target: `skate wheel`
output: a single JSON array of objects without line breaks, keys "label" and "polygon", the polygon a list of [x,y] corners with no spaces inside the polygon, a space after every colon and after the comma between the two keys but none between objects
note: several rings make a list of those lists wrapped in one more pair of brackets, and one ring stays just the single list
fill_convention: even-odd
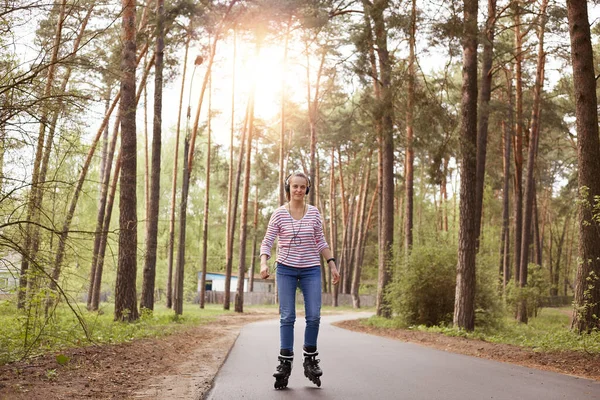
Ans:
[{"label": "skate wheel", "polygon": [[317,377],[315,380],[316,385],[319,387],[321,387],[321,382],[320,378]]}]

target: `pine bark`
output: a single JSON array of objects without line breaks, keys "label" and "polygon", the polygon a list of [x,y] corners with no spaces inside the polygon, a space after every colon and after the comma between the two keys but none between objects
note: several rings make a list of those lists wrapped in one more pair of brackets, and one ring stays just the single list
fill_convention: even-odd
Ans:
[{"label": "pine bark", "polygon": [[[244,292],[246,265],[247,234],[248,212],[248,204],[250,189],[251,157],[254,126],[254,107],[256,84],[254,79],[251,89],[251,93],[248,123],[247,125],[246,146],[244,160],[244,177],[241,214],[240,219],[239,266],[238,271],[237,290],[237,294],[235,299],[234,310],[239,313],[243,312]],[[258,39],[255,52],[255,58],[260,54],[261,41]]]},{"label": "pine bark", "polygon": [[157,0],[156,44],[155,61],[154,113],[153,118],[153,131],[152,148],[150,194],[147,213],[148,217],[146,241],[146,255],[143,273],[143,281],[140,307],[152,310],[154,309],[154,295],[156,271],[158,224],[160,196],[160,186],[162,135],[162,111],[164,40],[164,0]]},{"label": "pine bark", "polygon": [[187,68],[187,64],[190,42],[192,37],[191,32],[191,25],[190,23],[188,36],[185,47],[183,71],[179,100],[178,115],[176,129],[172,182],[170,214],[169,223],[169,233],[167,253],[167,276],[166,299],[166,307],[172,308],[173,279],[173,262],[175,238],[175,215],[176,203],[177,181],[178,169],[179,147],[180,138],[181,118]]},{"label": "pine bark", "polygon": [[572,328],[579,332],[590,332],[595,328],[600,328],[600,259],[600,231],[594,219],[593,206],[597,205],[596,196],[600,196],[600,148],[598,126],[596,85],[593,52],[587,4],[586,0],[567,0],[567,9],[571,46],[576,112],[577,150],[579,167],[578,174],[578,183],[580,200],[579,211],[579,259],[584,261],[578,265],[575,287],[575,310]]},{"label": "pine bark", "polygon": [[496,15],[496,0],[488,0],[488,13],[486,22],[485,35],[483,46],[481,77],[481,85],[479,95],[477,138],[477,162],[476,185],[476,203],[475,207],[476,219],[475,226],[476,230],[477,250],[479,249],[479,244],[482,220],[483,197],[485,178],[485,171],[487,154],[488,126],[490,111],[489,105],[491,96],[492,78],[493,49],[495,33]]},{"label": "pine bark", "polygon": [[120,226],[117,277],[115,288],[115,305],[114,320],[130,321],[137,320],[139,316],[137,308],[136,281],[137,259],[137,214],[136,185],[137,163],[136,132],[136,83],[135,79],[136,59],[136,41],[135,18],[136,0],[122,0],[122,34],[123,46],[121,68],[121,100],[120,104],[121,126],[121,158],[122,162],[120,180],[120,207],[119,228]]},{"label": "pine bark", "polygon": [[405,253],[409,254],[412,248],[413,242],[413,225],[414,203],[414,168],[413,129],[414,97],[416,76],[415,69],[416,16],[416,0],[412,0],[412,5],[409,44],[408,78],[407,99],[406,124],[406,148],[405,171],[405,224],[404,229]]},{"label": "pine bark", "polygon": [[212,125],[212,75],[209,79],[208,98],[208,112],[207,135],[207,144],[206,165],[205,169],[206,173],[205,178],[205,190],[204,207],[202,229],[202,250],[201,269],[199,301],[200,308],[204,308],[205,304],[205,286],[207,270],[208,246],[208,222],[210,199],[210,177],[211,171],[212,131],[211,133]]},{"label": "pine bark", "polygon": [[[544,77],[544,65],[545,61],[544,46],[544,35],[546,20],[546,11],[548,0],[544,0],[541,5],[538,38],[537,70],[534,88],[533,104],[530,135],[528,148],[527,171],[525,194],[525,205],[521,238],[521,243],[519,275],[519,285],[522,289],[527,286],[530,240],[530,232],[532,231],[533,211],[533,207],[535,192],[535,187],[534,172],[539,140],[540,129],[541,101],[541,94]],[[527,323],[528,317],[526,300],[524,300],[518,305],[517,316],[517,320],[523,323]]]},{"label": "pine bark", "polygon": [[464,0],[463,69],[463,76],[461,110],[461,153],[459,242],[454,315],[453,323],[455,327],[471,331],[475,328],[475,298],[476,258],[475,215],[476,195],[475,191],[477,163],[477,22],[478,5],[476,0]]}]

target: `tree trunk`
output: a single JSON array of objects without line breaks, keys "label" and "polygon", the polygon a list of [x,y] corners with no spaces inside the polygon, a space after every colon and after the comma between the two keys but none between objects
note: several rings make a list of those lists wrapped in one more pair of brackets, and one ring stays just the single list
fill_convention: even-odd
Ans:
[{"label": "tree trunk", "polygon": [[[335,255],[338,248],[337,237],[338,237],[337,230],[337,204],[335,194],[335,150],[332,146],[331,152],[330,165],[331,163],[330,180],[330,189],[329,193],[330,207],[330,238],[329,242],[332,254]],[[332,294],[331,271],[327,265],[328,275],[328,292]]]},{"label": "tree trunk", "polygon": [[135,22],[136,0],[122,0],[122,35],[123,45],[121,69],[122,74],[120,111],[121,119],[121,158],[122,162],[120,180],[120,190],[119,245],[117,275],[115,287],[115,302],[114,319],[118,321],[132,321],[138,319],[136,288],[137,250],[137,213],[136,186],[137,164],[136,131],[136,83],[135,79],[136,59],[136,37]]},{"label": "tree trunk", "polygon": [[[231,104],[231,116],[230,135],[229,158],[228,183],[227,205],[226,228],[226,281],[225,285],[227,286],[231,275],[233,255],[233,239],[232,235],[234,231],[232,226],[236,223],[233,220],[234,211],[237,214],[237,208],[233,210],[233,174],[234,168],[233,164],[234,160],[233,156],[234,146],[234,141],[235,123],[234,119],[235,113],[235,74],[237,43],[237,36],[235,28],[234,30],[234,39],[232,63],[232,81]],[[244,125],[247,120],[247,114],[244,121]],[[224,297],[228,298],[227,293]],[[236,201],[236,208],[237,206],[237,199]]]},{"label": "tree trunk", "polygon": [[163,78],[164,34],[164,0],[157,0],[156,44],[155,69],[154,108],[151,175],[149,203],[147,213],[148,220],[147,224],[146,247],[147,245],[145,264],[143,272],[143,281],[140,307],[153,310],[154,306],[154,294],[156,270],[158,225],[160,194],[161,152],[162,143],[161,139],[162,133],[162,100]]},{"label": "tree trunk", "polygon": [[186,230],[185,230],[187,214],[187,200],[189,189],[189,172],[188,167],[189,139],[187,134],[184,140],[184,158],[183,163],[182,190],[180,204],[180,225],[178,241],[178,252],[174,277],[173,305],[173,309],[176,315],[181,315],[183,312],[183,297],[184,277],[185,255],[185,248]]},{"label": "tree trunk", "polygon": [[240,140],[240,146],[236,173],[235,186],[233,193],[231,224],[228,234],[228,245],[231,249],[230,256],[226,261],[226,270],[225,285],[224,302],[223,306],[225,310],[230,310],[230,296],[232,267],[233,261],[233,244],[235,236],[235,229],[239,196],[239,192],[242,168],[246,137],[247,132],[249,128],[248,125],[250,117],[251,98],[249,98],[245,116],[245,120]]},{"label": "tree trunk", "polygon": [[[510,205],[509,197],[510,165],[510,153],[511,145],[510,134],[504,121],[502,122],[503,140],[503,210],[502,219],[503,223],[502,228],[502,242],[500,248],[501,259],[500,264],[500,275],[502,278],[502,286],[504,291],[506,289],[506,285],[510,278],[510,273],[508,252],[510,231],[509,227],[510,223],[509,207]],[[511,88],[509,83],[509,96],[511,96]],[[512,122],[509,122],[509,127],[512,127]]]},{"label": "tree trunk", "polygon": [[586,0],[568,0],[567,4],[571,49],[576,107],[576,120],[578,163],[578,183],[580,200],[579,205],[579,259],[583,260],[578,266],[575,288],[575,310],[572,328],[579,332],[590,332],[595,328],[600,328],[600,263],[600,231],[594,217],[594,208],[597,204],[597,196],[600,196],[600,148],[598,128],[597,102],[593,52]]},{"label": "tree trunk", "polygon": [[412,249],[413,241],[413,219],[414,197],[414,160],[413,137],[414,92],[416,78],[415,67],[415,52],[416,30],[416,0],[412,0],[412,7],[410,28],[409,49],[408,74],[407,106],[406,117],[406,148],[405,171],[405,225],[404,229],[405,233],[405,251],[408,255]]},{"label": "tree trunk", "polygon": [[375,195],[373,196],[369,210],[369,214],[367,217],[366,208],[370,178],[371,164],[371,156],[366,164],[366,171],[363,189],[363,198],[361,202],[360,209],[357,237],[354,248],[352,250],[354,253],[354,261],[355,265],[352,280],[351,294],[354,308],[360,308],[360,299],[359,295],[360,281],[362,267],[361,254],[364,247],[364,240],[367,227],[366,220],[370,219],[370,214],[374,205]]},{"label": "tree trunk", "polygon": [[[243,312],[244,290],[246,263],[247,231],[248,209],[248,203],[250,188],[251,158],[252,145],[254,126],[254,106],[256,82],[257,81],[253,80],[251,89],[249,105],[249,112],[247,128],[247,140],[244,159],[244,179],[242,201],[242,208],[240,218],[240,235],[239,262],[237,286],[237,293],[234,308],[236,312]],[[259,37],[256,44],[255,57],[258,57],[260,53],[261,41]]]},{"label": "tree trunk", "polygon": [[204,208],[202,230],[202,248],[201,271],[199,302],[200,308],[204,308],[205,302],[205,287],[207,270],[208,246],[208,224],[210,192],[211,155],[212,146],[211,143],[212,132],[211,134],[212,115],[212,75],[209,80],[208,99],[208,112],[207,135],[207,144],[206,167]]},{"label": "tree trunk", "polygon": [[99,247],[99,252],[95,269],[95,274],[93,284],[92,300],[90,310],[98,310],[100,299],[102,275],[103,271],[104,259],[107,245],[108,233],[116,191],[118,179],[119,179],[121,166],[121,158],[119,154],[116,162],[111,190],[107,201],[106,210],[103,223],[103,230]]},{"label": "tree trunk", "polygon": [[476,220],[475,216],[476,196],[475,190],[477,165],[477,19],[478,6],[477,0],[464,0],[464,7],[463,72],[462,96],[461,107],[461,155],[459,241],[455,302],[453,323],[455,327],[472,331],[475,326],[476,241]]},{"label": "tree trunk", "polygon": [[[259,206],[258,185],[256,185],[255,188],[254,212],[253,217],[253,239],[251,261],[251,266],[249,272],[249,292],[253,292],[254,288],[254,276],[256,268],[256,261],[258,257],[257,251],[258,237],[258,224]],[[255,157],[259,156],[258,155],[258,145],[256,148]]]},{"label": "tree trunk", "polygon": [[475,224],[476,234],[476,249],[479,250],[479,243],[481,230],[482,220],[483,197],[485,178],[485,170],[487,153],[488,125],[490,111],[489,106],[491,96],[492,74],[493,52],[496,18],[496,0],[488,0],[488,13],[486,22],[485,35],[482,58],[483,58],[481,74],[481,85],[479,95],[479,101],[477,135],[477,161],[476,184]]},{"label": "tree trunk", "polygon": [[[529,141],[526,184],[525,195],[525,206],[521,238],[521,243],[519,275],[519,286],[522,288],[527,287],[529,254],[530,241],[529,240],[532,227],[533,206],[535,190],[534,187],[534,171],[539,139],[541,106],[541,92],[544,79],[544,65],[545,61],[544,46],[544,35],[546,20],[546,11],[548,0],[543,0],[540,11],[540,20],[538,36],[539,43],[538,45],[537,68],[536,78],[534,87],[532,117],[530,138]],[[517,316],[517,320],[523,323],[527,323],[528,317],[526,300],[524,300],[518,305]]]},{"label": "tree trunk", "polygon": [[391,84],[392,67],[387,46],[387,29],[385,25],[384,13],[389,3],[384,0],[375,0],[372,5],[368,1],[363,1],[367,13],[373,20],[374,43],[376,47],[378,61],[380,69],[380,90],[381,134],[380,169],[381,194],[379,219],[380,229],[379,249],[380,253],[378,272],[378,283],[376,307],[376,315],[388,318],[392,316],[389,301],[383,296],[390,281],[390,268],[393,256],[394,204],[394,181],[393,177],[394,167],[393,113],[393,100]]},{"label": "tree trunk", "polygon": [[514,275],[516,285],[520,276],[520,270],[522,231],[522,217],[523,203],[522,180],[523,158],[523,101],[522,78],[522,60],[523,56],[522,43],[523,36],[521,33],[521,9],[520,0],[514,1],[515,35],[515,71],[516,91],[515,96],[516,116],[515,126],[516,128],[514,142],[515,177],[514,188],[515,193],[514,208],[515,221],[514,224],[514,252],[515,268]]},{"label": "tree trunk", "polygon": [[[50,104],[43,104],[38,133],[38,138],[32,174],[31,190],[29,194],[27,214],[26,220],[32,223],[27,225],[25,232],[25,238],[23,248],[26,253],[22,257],[19,281],[20,287],[18,294],[18,300],[17,304],[18,308],[24,308],[28,287],[30,286],[29,277],[30,274],[29,269],[30,260],[34,260],[38,241],[39,229],[36,224],[38,217],[39,209],[36,207],[40,183],[40,172],[43,156],[47,119],[50,109]],[[46,84],[42,95],[44,99],[49,99],[51,95],[57,63],[58,55],[62,37],[62,31],[66,6],[66,1],[64,0],[60,3],[59,13],[55,30],[54,41],[47,71]]]},{"label": "tree trunk", "polygon": [[[173,170],[169,227],[169,233],[167,253],[167,262],[168,266],[166,294],[166,307],[172,308],[172,292],[173,259],[175,235],[175,218],[176,196],[178,168],[179,146],[180,136],[181,116],[186,77],[189,48],[192,36],[192,28],[191,23],[188,29],[188,37],[186,41],[182,79],[179,101],[178,115],[176,129]],[[188,118],[189,120],[189,111]]]}]

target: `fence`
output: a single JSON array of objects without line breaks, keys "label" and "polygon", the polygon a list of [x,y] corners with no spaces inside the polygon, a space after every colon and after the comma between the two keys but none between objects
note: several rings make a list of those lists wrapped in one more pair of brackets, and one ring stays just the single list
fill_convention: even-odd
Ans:
[{"label": "fence", "polygon": [[[244,305],[272,305],[276,304],[276,298],[275,293],[255,292],[244,292]],[[225,292],[219,291],[205,291],[205,302],[209,304],[223,304],[224,302]],[[338,294],[338,306],[343,306],[352,307],[353,303],[351,294]],[[360,295],[360,303],[361,307],[371,307],[375,306],[375,296],[371,295]],[[332,293],[322,293],[322,303],[324,306],[328,306],[332,305],[333,297]],[[299,291],[296,295],[296,304],[303,304],[303,295]],[[236,292],[231,292],[230,298],[230,302],[235,303]],[[194,299],[197,304],[200,296],[199,295]]]}]

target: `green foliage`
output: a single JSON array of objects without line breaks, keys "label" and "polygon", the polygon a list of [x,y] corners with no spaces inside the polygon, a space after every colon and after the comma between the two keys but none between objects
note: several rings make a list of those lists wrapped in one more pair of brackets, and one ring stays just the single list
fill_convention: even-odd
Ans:
[{"label": "green foliage", "polygon": [[[154,312],[144,312],[136,323],[117,322],[113,321],[113,304],[106,305],[97,313],[87,312],[84,305],[76,305],[88,332],[87,336],[72,311],[62,304],[46,319],[37,318],[34,325],[26,313],[18,310],[10,302],[1,302],[0,307],[0,364],[36,355],[67,348],[96,344],[111,344],[125,342],[144,337],[161,337],[186,327],[209,323],[219,315],[226,313],[220,305],[208,305],[204,310],[195,305],[186,306],[185,315],[175,318],[173,311],[161,305],[156,304]],[[67,365],[70,359],[60,352],[55,358],[59,365]]]},{"label": "green foliage", "polygon": [[430,326],[442,324],[450,324],[452,320],[455,290],[455,279],[457,259],[456,249],[452,245],[443,243],[436,246],[415,246],[410,255],[401,265],[395,280],[390,286],[387,297],[394,313],[408,325],[425,325]]},{"label": "green foliage", "polygon": [[[477,326],[474,332],[467,331],[446,326],[438,326],[428,327],[424,325],[410,326],[412,330],[440,333],[448,336],[475,339],[496,343],[509,344],[532,349],[538,351],[583,351],[593,354],[600,354],[600,332],[596,331],[585,335],[580,335],[570,330],[570,308],[547,308],[540,312],[526,324],[517,323],[512,316],[505,317],[502,322],[493,327],[483,327]],[[406,327],[400,319],[388,319],[377,317],[373,317],[362,321],[364,325],[396,329]]]},{"label": "green foliage", "polygon": [[507,285],[506,296],[506,302],[509,312],[515,316],[518,304],[522,301],[525,301],[527,308],[527,314],[529,317],[537,315],[542,304],[543,298],[548,295],[550,288],[550,280],[548,271],[535,264],[528,264],[528,278],[526,287],[518,287],[512,279]]}]

